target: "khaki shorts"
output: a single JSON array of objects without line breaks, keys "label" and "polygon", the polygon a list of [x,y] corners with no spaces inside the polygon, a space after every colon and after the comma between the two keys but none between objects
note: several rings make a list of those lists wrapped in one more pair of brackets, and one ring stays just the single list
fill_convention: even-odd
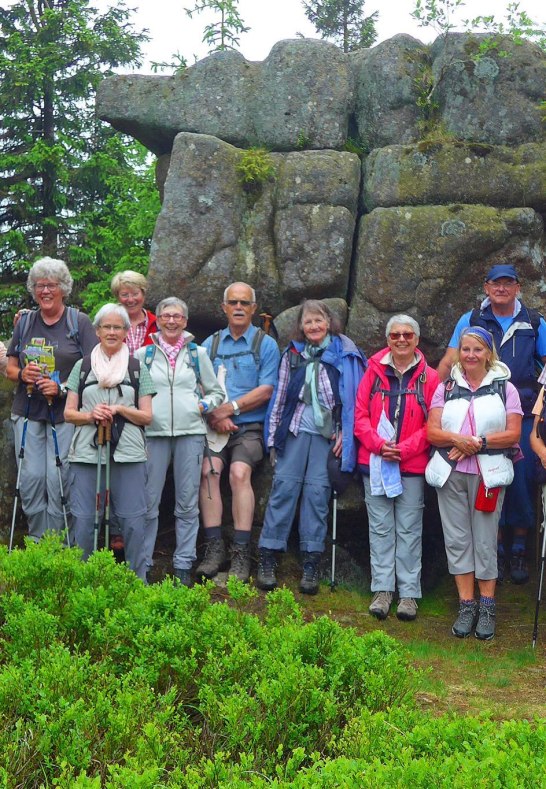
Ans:
[{"label": "khaki shorts", "polygon": [[257,466],[264,456],[263,428],[263,423],[256,422],[240,425],[238,431],[230,436],[229,440],[225,447],[219,452],[215,452],[211,451],[212,456],[220,458],[225,466],[233,462],[241,462],[247,464],[253,469]]}]

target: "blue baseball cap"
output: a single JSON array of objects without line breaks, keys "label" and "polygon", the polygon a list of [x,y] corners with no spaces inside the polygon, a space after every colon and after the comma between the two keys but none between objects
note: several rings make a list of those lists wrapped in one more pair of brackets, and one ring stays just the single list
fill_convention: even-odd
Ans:
[{"label": "blue baseball cap", "polygon": [[496,265],[491,268],[485,277],[485,281],[494,281],[501,278],[509,278],[513,279],[517,282],[519,282],[519,278],[515,269],[512,265],[504,265]]}]

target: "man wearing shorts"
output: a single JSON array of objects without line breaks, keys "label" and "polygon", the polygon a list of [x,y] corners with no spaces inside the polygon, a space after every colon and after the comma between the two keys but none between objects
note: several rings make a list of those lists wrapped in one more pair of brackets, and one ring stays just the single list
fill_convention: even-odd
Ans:
[{"label": "man wearing shorts", "polygon": [[227,564],[227,553],[221,530],[223,508],[220,487],[220,477],[224,469],[229,465],[229,481],[232,493],[233,541],[230,553],[231,564],[229,574],[247,582],[250,574],[250,539],[255,501],[251,479],[253,470],[263,457],[263,428],[267,407],[276,381],[280,357],[276,342],[252,325],[252,318],[257,308],[254,290],[244,282],[234,282],[225,290],[222,306],[228,324],[225,329],[207,338],[203,344],[210,356],[216,373],[221,365],[225,365],[227,401],[208,416],[209,426],[219,434],[229,434],[229,440],[220,452],[211,452],[210,462],[206,457],[203,464],[200,495],[200,508],[206,543],[204,556],[196,571],[197,576],[212,578]]}]

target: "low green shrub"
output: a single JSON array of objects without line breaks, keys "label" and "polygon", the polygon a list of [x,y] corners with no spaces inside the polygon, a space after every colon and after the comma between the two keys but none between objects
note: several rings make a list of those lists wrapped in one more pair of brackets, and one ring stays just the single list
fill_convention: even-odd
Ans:
[{"label": "low green shrub", "polygon": [[245,186],[257,187],[275,179],[276,169],[271,155],[265,148],[259,147],[251,147],[241,153],[238,161],[236,165],[236,169],[242,184]]},{"label": "low green shrub", "polygon": [[546,727],[521,720],[499,725],[485,718],[429,717],[412,706],[412,693],[417,677],[400,645],[380,631],[362,637],[324,616],[305,623],[291,592],[281,588],[268,595],[262,619],[244,609],[254,603],[255,589],[231,581],[229,602],[212,603],[210,585],[189,589],[168,580],[148,588],[107,552],[99,552],[83,564],[77,551],[65,549],[53,536],[10,555],[1,547],[0,553],[0,786],[115,787],[302,787],[538,786],[545,774]]}]

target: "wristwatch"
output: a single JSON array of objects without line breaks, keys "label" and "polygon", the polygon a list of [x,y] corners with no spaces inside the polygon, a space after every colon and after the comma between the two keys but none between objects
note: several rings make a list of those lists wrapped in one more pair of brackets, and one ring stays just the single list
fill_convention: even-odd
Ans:
[{"label": "wristwatch", "polygon": [[487,450],[487,439],[485,435],[481,435],[480,438],[482,443],[480,452],[481,451],[484,452]]},{"label": "wristwatch", "polygon": [[236,400],[230,401],[233,408],[233,412],[234,416],[236,416],[240,415],[241,411],[239,406]]}]

